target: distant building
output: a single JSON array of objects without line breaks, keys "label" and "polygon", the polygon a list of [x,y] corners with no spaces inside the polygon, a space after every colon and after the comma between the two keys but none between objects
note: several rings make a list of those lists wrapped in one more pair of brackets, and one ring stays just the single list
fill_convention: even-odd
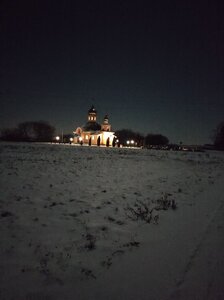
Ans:
[{"label": "distant building", "polygon": [[111,131],[111,125],[109,124],[108,115],[105,115],[104,119],[102,124],[97,123],[97,112],[94,106],[93,106],[89,109],[88,113],[87,122],[84,126],[80,127],[78,127],[74,133],[74,143],[77,144],[83,144],[101,146],[114,146],[115,144],[115,137],[114,132]]}]

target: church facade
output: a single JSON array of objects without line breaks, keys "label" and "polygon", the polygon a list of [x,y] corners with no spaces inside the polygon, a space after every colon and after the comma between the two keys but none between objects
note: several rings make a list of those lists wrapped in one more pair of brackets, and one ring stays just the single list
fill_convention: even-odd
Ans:
[{"label": "church facade", "polygon": [[115,146],[116,141],[115,136],[113,131],[111,131],[111,126],[109,123],[108,115],[105,115],[102,124],[97,123],[97,112],[94,106],[92,106],[89,110],[88,112],[87,121],[85,125],[76,129],[74,133],[74,138],[73,142],[76,144],[80,144],[81,145],[83,144],[91,146],[91,145],[98,146]]}]

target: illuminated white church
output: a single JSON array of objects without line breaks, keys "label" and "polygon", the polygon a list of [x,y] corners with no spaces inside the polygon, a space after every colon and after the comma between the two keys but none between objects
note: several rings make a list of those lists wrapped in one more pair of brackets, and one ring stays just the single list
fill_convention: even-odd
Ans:
[{"label": "illuminated white church", "polygon": [[92,145],[99,146],[115,146],[115,137],[114,132],[111,131],[111,125],[109,124],[108,115],[105,116],[102,124],[101,125],[97,123],[97,112],[94,106],[93,106],[89,109],[88,114],[88,119],[87,123],[83,126],[82,127],[78,127],[74,133],[74,143],[77,144],[86,144],[90,146]]}]

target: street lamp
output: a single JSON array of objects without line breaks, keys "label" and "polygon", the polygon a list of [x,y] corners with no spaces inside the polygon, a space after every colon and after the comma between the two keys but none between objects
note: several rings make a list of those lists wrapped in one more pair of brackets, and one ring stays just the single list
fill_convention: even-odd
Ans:
[{"label": "street lamp", "polygon": [[58,136],[55,137],[55,138],[58,143],[60,141],[60,137]]}]

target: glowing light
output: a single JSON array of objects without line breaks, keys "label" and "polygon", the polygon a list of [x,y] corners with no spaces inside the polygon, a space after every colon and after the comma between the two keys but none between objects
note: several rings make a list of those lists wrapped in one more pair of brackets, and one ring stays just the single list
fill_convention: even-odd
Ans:
[{"label": "glowing light", "polygon": [[74,141],[73,140],[72,136],[70,139],[70,142]]},{"label": "glowing light", "polygon": [[128,146],[130,143],[129,139],[127,142]]},{"label": "glowing light", "polygon": [[79,141],[82,141],[82,137],[79,137]]},{"label": "glowing light", "polygon": [[120,141],[117,139],[116,142],[117,143]]},{"label": "glowing light", "polygon": [[134,140],[131,140],[131,144],[134,144]]},{"label": "glowing light", "polygon": [[58,141],[60,140],[60,137],[58,136],[57,135],[55,139]]}]

